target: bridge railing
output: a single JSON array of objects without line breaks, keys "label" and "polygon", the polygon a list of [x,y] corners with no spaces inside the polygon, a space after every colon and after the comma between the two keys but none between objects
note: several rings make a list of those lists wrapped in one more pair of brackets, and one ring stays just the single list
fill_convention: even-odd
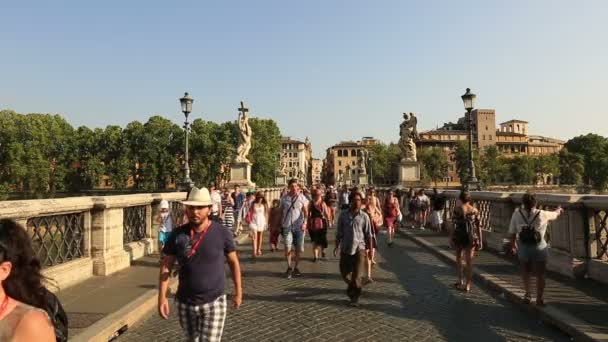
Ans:
[{"label": "bridge railing", "polygon": [[[6,201],[0,201],[0,218],[12,218],[26,228],[35,250],[44,267],[44,274],[55,281],[60,288],[74,284],[95,275],[104,276],[129,267],[132,261],[145,255],[157,252],[158,224],[156,218],[159,214],[158,205],[162,199],[169,201],[172,215],[176,223],[180,223],[183,216],[183,206],[180,202],[186,199],[186,192],[175,192],[171,193],[159,193],[90,197],[74,197],[57,199]],[[257,190],[262,192],[269,201],[279,198],[281,188],[263,188]]]},{"label": "bridge railing", "polygon": [[[560,205],[564,210],[564,214],[549,224],[547,231],[547,240],[550,246],[548,264],[548,269],[573,277],[589,277],[603,282],[608,283],[608,196],[594,195],[547,194],[538,193],[537,197],[540,209],[553,210]],[[508,229],[513,212],[522,205],[523,193],[495,192],[481,192],[473,191],[471,195],[475,206],[480,210],[485,246],[497,251],[505,251],[505,247],[508,240]],[[459,192],[454,190],[447,190],[442,192],[447,197],[444,219],[451,220],[452,214]],[[401,201],[403,213],[407,213],[408,199]],[[378,192],[384,196],[387,188],[379,188]],[[431,195],[432,191],[427,191],[427,195]]]}]

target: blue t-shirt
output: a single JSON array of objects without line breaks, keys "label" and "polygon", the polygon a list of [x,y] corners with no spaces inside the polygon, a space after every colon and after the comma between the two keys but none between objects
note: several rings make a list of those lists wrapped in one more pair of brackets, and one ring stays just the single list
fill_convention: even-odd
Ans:
[{"label": "blue t-shirt", "polygon": [[188,305],[200,305],[212,302],[225,293],[225,256],[229,253],[235,251],[233,236],[229,229],[217,222],[213,222],[198,247],[195,254],[189,259],[187,256],[193,245],[198,239],[199,235],[197,232],[191,242],[190,225],[183,225],[173,231],[164,247],[163,254],[175,256],[180,264],[178,289],[176,295],[177,300]]}]

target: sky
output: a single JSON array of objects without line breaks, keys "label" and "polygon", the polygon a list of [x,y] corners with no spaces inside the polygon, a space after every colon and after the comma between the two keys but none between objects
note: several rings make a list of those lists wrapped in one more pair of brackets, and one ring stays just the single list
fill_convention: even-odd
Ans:
[{"label": "sky", "polygon": [[324,158],[326,148],[338,142],[372,136],[386,142],[397,141],[403,112],[416,112],[419,131],[429,130],[462,116],[464,111],[461,96],[469,86],[478,97],[476,107],[496,109],[497,123],[513,119],[529,120],[530,133],[567,140],[582,133],[608,134],[608,0],[564,1],[560,0],[512,1],[397,1],[319,0],[297,1],[26,1],[0,1],[0,109],[11,109],[21,113],[60,113],[74,126],[104,127],[111,124],[123,126],[134,120],[145,122],[151,115],[159,114],[181,125],[183,118],[178,100],[187,90],[194,98],[192,117],[219,122],[236,120],[239,101],[244,101],[252,116],[275,119],[284,135],[303,140],[310,136],[314,156]]}]

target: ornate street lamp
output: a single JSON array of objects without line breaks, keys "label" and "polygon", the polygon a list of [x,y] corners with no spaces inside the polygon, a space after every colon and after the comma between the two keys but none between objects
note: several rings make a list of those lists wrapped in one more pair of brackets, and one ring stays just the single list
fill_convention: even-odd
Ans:
[{"label": "ornate street lamp", "polygon": [[473,188],[478,189],[478,181],[475,174],[475,168],[473,158],[473,123],[471,111],[473,110],[475,103],[476,95],[472,93],[468,87],[465,94],[461,96],[464,106],[467,111],[469,134],[469,173],[468,178],[465,184],[465,190],[468,191]]},{"label": "ornate street lamp", "polygon": [[179,188],[182,191],[188,191],[195,185],[190,178],[189,161],[189,128],[190,124],[188,120],[188,115],[192,112],[192,108],[193,98],[186,92],[182,98],[180,98],[181,107],[182,111],[185,116],[185,121],[183,126],[185,133],[185,155],[183,167],[183,178]]}]

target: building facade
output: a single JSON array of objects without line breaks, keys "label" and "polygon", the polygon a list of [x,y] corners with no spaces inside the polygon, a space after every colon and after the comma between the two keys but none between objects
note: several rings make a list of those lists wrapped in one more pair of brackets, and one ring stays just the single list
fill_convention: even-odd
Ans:
[{"label": "building facade", "polygon": [[312,169],[312,152],[311,143],[307,137],[305,142],[304,142],[288,137],[281,137],[282,151],[279,157],[280,159],[280,164],[284,166],[285,175],[288,179],[297,178],[301,184],[308,185],[312,182],[312,177],[311,173]]},{"label": "building facade", "polygon": [[362,140],[356,142],[352,141],[346,141],[332,146],[326,150],[326,157],[324,167],[324,172],[323,180],[328,184],[333,184],[338,186],[345,185],[357,185],[361,184],[361,175],[367,176],[367,147],[379,142],[372,137],[363,137]]},{"label": "building facade", "polygon": [[[471,112],[473,135],[473,147],[482,153],[489,146],[496,146],[499,152],[504,156],[527,155],[533,156],[557,153],[562,149],[565,142],[561,140],[534,135],[529,135],[528,122],[520,120],[510,120],[499,124],[498,129],[496,125],[495,109],[476,109]],[[468,124],[466,114],[455,123],[448,123],[437,129],[421,132],[415,146],[420,150],[437,147],[445,151],[446,159],[448,163],[448,174],[443,181],[450,185],[459,185],[460,181],[456,168],[454,153],[459,141],[468,141],[469,137]]]},{"label": "building facade", "polygon": [[318,185],[322,183],[323,160],[313,158],[311,162],[312,167],[311,168],[311,184],[314,185]]}]

